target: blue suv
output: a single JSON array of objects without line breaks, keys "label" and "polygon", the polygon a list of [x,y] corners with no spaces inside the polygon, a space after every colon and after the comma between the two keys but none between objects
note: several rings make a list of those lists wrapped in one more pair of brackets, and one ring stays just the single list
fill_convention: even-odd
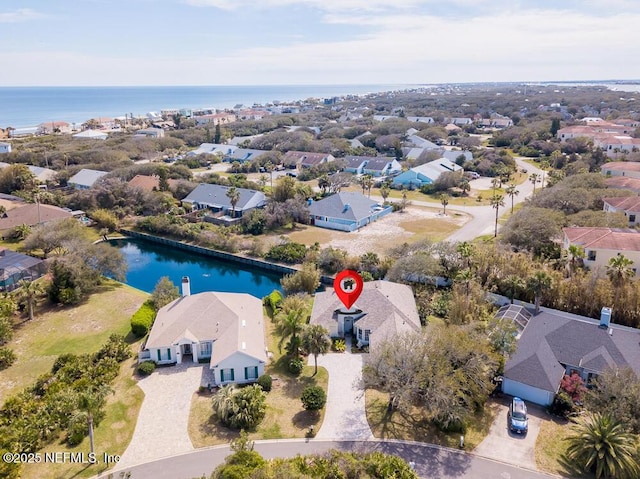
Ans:
[{"label": "blue suv", "polygon": [[514,397],[509,408],[508,421],[510,431],[519,434],[526,434],[528,430],[528,426],[527,409],[524,401],[518,397]]}]

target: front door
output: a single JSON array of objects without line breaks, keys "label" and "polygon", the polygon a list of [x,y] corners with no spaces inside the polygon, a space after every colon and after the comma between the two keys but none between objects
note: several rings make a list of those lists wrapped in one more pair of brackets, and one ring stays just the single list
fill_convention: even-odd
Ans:
[{"label": "front door", "polygon": [[353,330],[353,317],[348,316],[344,318],[344,334],[352,334]]},{"label": "front door", "polygon": [[192,349],[191,344],[185,344],[183,345],[182,346],[182,354],[185,355],[192,354]]}]

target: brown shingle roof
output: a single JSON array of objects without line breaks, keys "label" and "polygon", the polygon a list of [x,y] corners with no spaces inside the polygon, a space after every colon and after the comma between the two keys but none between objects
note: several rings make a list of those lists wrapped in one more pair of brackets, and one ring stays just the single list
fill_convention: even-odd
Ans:
[{"label": "brown shingle roof", "polygon": [[[129,186],[140,188],[146,191],[150,191],[159,190],[159,177],[155,176],[137,175],[128,182]],[[168,183],[170,188],[177,186],[178,181],[174,179],[168,179]]]},{"label": "brown shingle roof", "polygon": [[55,206],[42,204],[29,204],[6,211],[4,217],[0,218],[0,230],[5,230],[13,228],[23,224],[32,226],[42,223],[46,223],[53,220],[72,217],[71,213],[61,208]]},{"label": "brown shingle roof", "polygon": [[612,197],[602,198],[603,202],[608,204],[613,207],[621,209],[627,211],[640,211],[640,196],[632,196],[628,197]]},{"label": "brown shingle roof", "polygon": [[616,229],[601,227],[569,227],[562,229],[571,244],[577,244],[590,249],[604,249],[622,251],[640,251],[640,231],[629,229]]},{"label": "brown shingle roof", "polygon": [[620,176],[615,176],[617,177],[606,178],[605,181],[606,186],[610,188],[622,189],[626,189],[638,192],[640,192],[640,179],[633,178]]},{"label": "brown shingle roof", "polygon": [[640,172],[640,162],[609,162],[601,166],[601,170],[622,171],[636,171]]}]

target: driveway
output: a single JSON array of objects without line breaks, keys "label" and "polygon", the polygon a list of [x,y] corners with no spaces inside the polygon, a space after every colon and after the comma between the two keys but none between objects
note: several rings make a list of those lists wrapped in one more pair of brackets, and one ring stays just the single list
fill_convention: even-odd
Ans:
[{"label": "driveway", "polygon": [[203,365],[188,363],[179,365],[158,368],[154,373],[138,382],[145,395],[131,442],[119,461],[118,467],[126,467],[154,460],[171,455],[187,452],[194,450],[188,434],[188,421],[192,395],[197,391],[203,380]]},{"label": "driveway", "polygon": [[507,418],[509,397],[500,403],[493,406],[497,408],[496,417],[486,438],[473,450],[473,454],[529,469],[536,470],[535,453],[535,445],[542,421],[546,419],[546,413],[543,408],[527,403],[528,415],[528,432],[525,436],[509,432]]},{"label": "driveway", "polygon": [[[318,365],[326,368],[328,372],[328,386],[326,410],[323,423],[315,437],[319,439],[338,439],[345,440],[372,439],[373,435],[366,419],[364,391],[362,387],[362,373],[363,361],[362,354],[350,354],[350,341],[347,341],[347,353],[330,353],[318,357]],[[310,357],[311,363],[314,358]]]}]

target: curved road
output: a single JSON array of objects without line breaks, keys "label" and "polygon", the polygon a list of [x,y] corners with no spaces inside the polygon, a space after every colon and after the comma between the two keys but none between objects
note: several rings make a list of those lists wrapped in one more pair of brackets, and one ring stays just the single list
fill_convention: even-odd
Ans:
[{"label": "curved road", "polygon": [[[332,449],[367,452],[378,451],[399,456],[406,460],[415,462],[418,475],[423,478],[454,479],[485,479],[489,478],[504,479],[546,479],[557,477],[509,465],[456,450],[422,443],[403,441],[381,441],[377,440],[361,441],[305,440],[285,440],[255,441],[255,449],[266,459],[278,457],[294,457],[299,454],[307,454],[322,453]],[[130,472],[130,479],[190,479],[203,476],[208,477],[216,466],[224,462],[224,458],[231,453],[228,445],[202,449],[123,469],[116,468],[97,476],[101,478],[118,477],[120,472]]]}]

